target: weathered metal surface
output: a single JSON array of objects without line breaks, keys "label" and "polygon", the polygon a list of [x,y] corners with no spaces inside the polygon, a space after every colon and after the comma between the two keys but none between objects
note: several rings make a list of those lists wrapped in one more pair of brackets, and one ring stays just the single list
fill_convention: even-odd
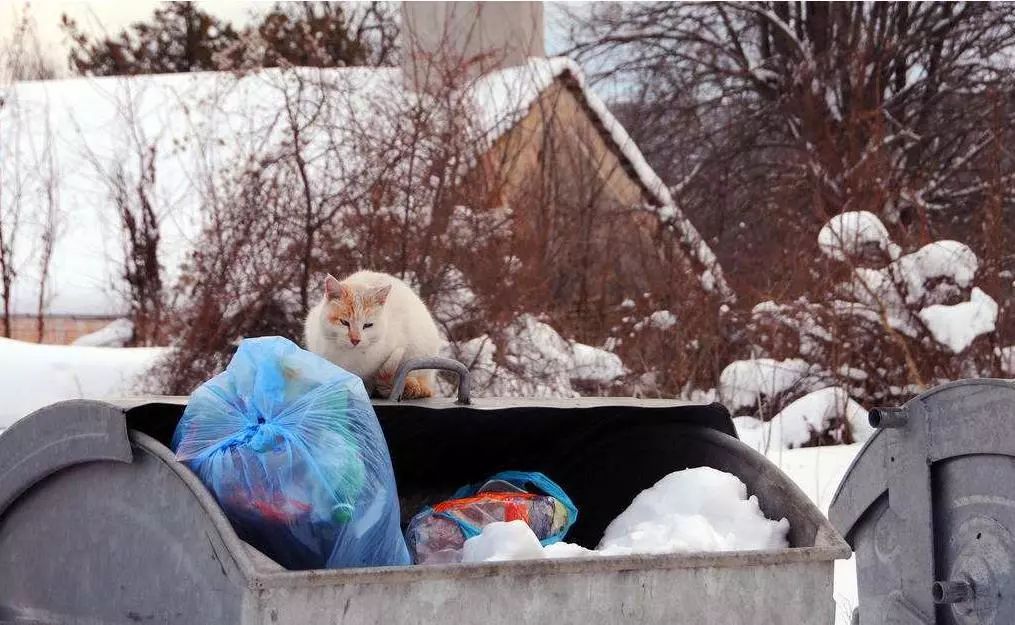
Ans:
[{"label": "weathered metal surface", "polygon": [[131,463],[95,459],[68,466],[28,490],[0,515],[0,622],[136,624],[140,622],[193,624],[238,623],[246,585],[254,571],[237,537],[206,489],[156,442],[143,435],[136,435]]},{"label": "weathered metal surface", "polygon": [[132,457],[123,411],[102,402],[61,402],[42,409],[5,430],[0,438],[0,516],[7,506],[26,489],[50,475],[66,467],[85,462],[102,460],[130,462]]},{"label": "weathered metal surface", "polygon": [[920,395],[882,421],[900,427],[879,430],[854,461],[830,506],[829,518],[856,550],[861,625],[876,625],[881,623],[1002,624],[1015,623],[1015,383],[1001,380],[969,380],[947,384]]},{"label": "weathered metal surface", "polygon": [[323,579],[315,583],[267,583],[251,607],[252,623],[301,625],[306,623],[337,624],[380,623],[419,624],[446,623],[507,625],[521,623],[564,623],[606,625],[625,623],[644,625],[702,625],[744,623],[764,623],[774,625],[831,624],[833,620],[831,561],[755,564],[734,557],[725,567],[707,561],[696,567],[682,566],[681,558],[665,557],[673,567],[660,566],[660,557],[625,558],[620,562],[587,559],[567,563],[538,561],[483,565],[461,565],[452,569],[425,571],[402,580],[389,582],[353,576],[338,584]]}]

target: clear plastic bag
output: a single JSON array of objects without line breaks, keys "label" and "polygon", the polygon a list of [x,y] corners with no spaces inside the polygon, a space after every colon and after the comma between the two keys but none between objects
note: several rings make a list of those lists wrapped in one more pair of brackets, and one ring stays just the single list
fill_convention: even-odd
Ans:
[{"label": "clear plastic bag", "polygon": [[472,485],[461,488],[448,500],[426,508],[412,518],[407,529],[407,543],[415,564],[435,564],[460,562],[465,541],[480,534],[486,525],[495,522],[523,521],[530,527],[544,546],[559,542],[577,519],[578,510],[563,490],[543,474],[536,472],[507,471],[497,474],[481,485]]},{"label": "clear plastic bag", "polygon": [[174,435],[173,447],[178,459],[194,471],[211,491],[241,537],[288,569],[336,568],[409,564],[409,556],[399,525],[399,503],[387,444],[360,378],[279,336],[244,340],[225,371],[202,385],[192,395]]}]

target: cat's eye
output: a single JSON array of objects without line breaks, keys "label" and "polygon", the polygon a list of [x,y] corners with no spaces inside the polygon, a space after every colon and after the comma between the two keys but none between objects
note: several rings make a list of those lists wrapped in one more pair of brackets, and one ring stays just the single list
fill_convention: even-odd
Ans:
[{"label": "cat's eye", "polygon": [[340,319],[341,324],[347,327],[349,327],[350,323],[346,320],[342,319],[341,321]]},{"label": "cat's eye", "polygon": [[364,329],[372,327],[375,324],[371,323],[365,323],[363,326]]}]

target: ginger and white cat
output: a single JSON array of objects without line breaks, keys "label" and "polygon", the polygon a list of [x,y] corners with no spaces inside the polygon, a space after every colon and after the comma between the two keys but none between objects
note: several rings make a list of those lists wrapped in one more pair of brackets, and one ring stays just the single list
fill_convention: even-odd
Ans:
[{"label": "ginger and white cat", "polygon": [[[401,363],[408,358],[434,356],[438,354],[442,341],[439,331],[425,304],[405,282],[388,274],[360,270],[340,281],[329,274],[325,280],[323,299],[309,311],[305,324],[305,341],[308,349],[362,378],[368,390],[386,397],[390,391],[394,374]],[[402,398],[408,399],[432,396],[435,386],[435,373],[431,371],[413,371],[407,378]]]}]

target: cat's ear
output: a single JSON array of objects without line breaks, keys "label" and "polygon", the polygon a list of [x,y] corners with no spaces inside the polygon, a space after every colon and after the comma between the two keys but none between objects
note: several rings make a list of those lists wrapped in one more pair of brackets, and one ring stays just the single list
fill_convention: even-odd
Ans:
[{"label": "cat's ear", "polygon": [[374,289],[371,294],[371,300],[378,306],[383,306],[391,290],[391,284]]},{"label": "cat's ear", "polygon": [[326,299],[342,299],[346,297],[348,293],[348,289],[336,278],[330,274],[328,274],[325,280],[324,287]]}]

